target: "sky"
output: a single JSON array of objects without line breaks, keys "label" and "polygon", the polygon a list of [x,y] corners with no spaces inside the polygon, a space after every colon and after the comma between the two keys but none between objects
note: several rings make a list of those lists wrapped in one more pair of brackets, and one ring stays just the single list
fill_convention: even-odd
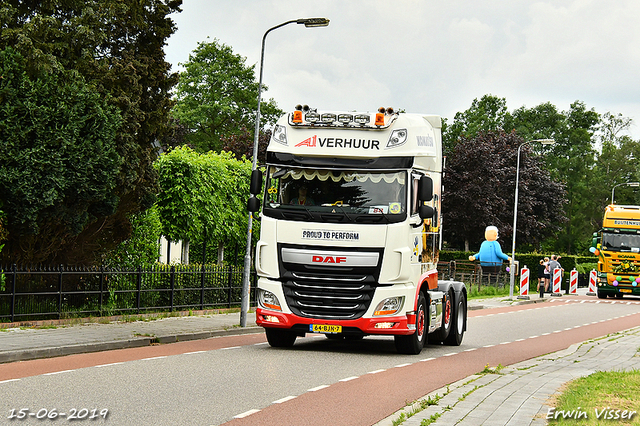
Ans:
[{"label": "sky", "polygon": [[246,65],[256,65],[256,81],[259,72],[262,37],[268,29],[287,21],[301,18],[324,17],[331,21],[329,27],[309,28],[294,23],[274,30],[267,36],[264,56],[263,83],[269,87],[263,98],[273,98],[281,109],[290,112],[298,103],[322,110],[351,111],[374,111],[383,106],[415,113],[437,114],[452,121],[456,113],[468,109],[473,100],[487,94],[505,98],[508,111],[550,102],[560,111],[568,111],[572,102],[581,101],[599,113],[610,112],[634,119],[629,133],[635,139],[640,138],[640,18],[640,2],[636,0],[501,0],[386,0],[315,0],[311,1],[269,0],[183,0],[182,12],[171,15],[177,26],[165,49],[167,61],[179,72],[199,42],[216,39],[232,48],[234,52],[246,58]]}]

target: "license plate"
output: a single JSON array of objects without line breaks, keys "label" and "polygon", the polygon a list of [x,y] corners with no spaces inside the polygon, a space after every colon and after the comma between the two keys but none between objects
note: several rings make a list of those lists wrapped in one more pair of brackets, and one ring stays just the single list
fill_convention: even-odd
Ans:
[{"label": "license plate", "polygon": [[632,290],[630,289],[620,289],[618,290],[622,293],[632,293]]},{"label": "license plate", "polygon": [[316,324],[310,324],[309,327],[310,332],[317,333],[332,334],[339,333],[342,331],[342,327],[338,325]]}]

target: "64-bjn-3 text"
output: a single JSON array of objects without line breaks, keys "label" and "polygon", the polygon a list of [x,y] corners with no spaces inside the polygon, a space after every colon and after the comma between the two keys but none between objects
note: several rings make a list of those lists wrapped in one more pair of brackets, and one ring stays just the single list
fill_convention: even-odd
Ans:
[{"label": "64-bjn-3 text", "polygon": [[36,411],[32,411],[28,408],[23,408],[19,409],[11,409],[8,418],[10,420],[20,420],[28,418],[45,419],[49,419],[66,418],[66,420],[94,420],[100,418],[106,419],[108,415],[108,409],[92,409],[90,410],[86,408],[78,409],[72,408],[67,411],[69,412],[60,412],[54,408],[50,410],[43,408]]}]

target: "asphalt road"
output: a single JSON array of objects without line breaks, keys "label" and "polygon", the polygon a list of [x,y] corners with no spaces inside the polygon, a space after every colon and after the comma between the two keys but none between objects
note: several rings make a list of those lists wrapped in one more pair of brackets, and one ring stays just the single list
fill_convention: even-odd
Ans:
[{"label": "asphalt road", "polygon": [[[507,365],[547,353],[567,348],[571,344],[640,325],[640,300],[627,299],[597,303],[594,297],[565,297],[553,302],[470,312],[467,332],[461,347],[429,346],[418,356],[397,355],[392,338],[368,337],[359,342],[329,340],[319,335],[299,339],[292,349],[274,349],[267,345],[263,334],[225,337],[174,344],[6,364],[0,366],[0,424],[48,424],[52,420],[37,420],[37,416],[54,409],[61,413],[55,423],[64,424],[71,413],[87,408],[85,421],[95,424],[124,425],[215,425],[227,422],[231,425],[370,425],[394,412],[405,404],[447,384],[481,371],[486,366]],[[10,414],[25,408],[35,414],[23,420],[7,420]],[[109,412],[106,419],[99,415],[105,408]]]}]

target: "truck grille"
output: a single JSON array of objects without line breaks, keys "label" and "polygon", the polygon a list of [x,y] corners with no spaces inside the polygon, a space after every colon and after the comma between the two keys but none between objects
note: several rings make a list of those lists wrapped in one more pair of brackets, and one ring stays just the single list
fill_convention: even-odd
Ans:
[{"label": "truck grille", "polygon": [[377,286],[381,261],[381,251],[376,250],[378,260],[376,266],[352,266],[348,267],[333,265],[310,265],[303,263],[281,261],[280,265],[283,288],[287,304],[293,313],[299,316],[308,318],[334,320],[347,320],[361,318],[369,307]]}]

